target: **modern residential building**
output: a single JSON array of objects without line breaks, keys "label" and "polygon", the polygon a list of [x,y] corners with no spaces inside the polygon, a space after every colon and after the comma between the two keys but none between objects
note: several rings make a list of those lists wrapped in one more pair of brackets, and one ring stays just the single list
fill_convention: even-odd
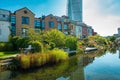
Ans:
[{"label": "modern residential building", "polygon": [[[94,34],[94,29],[92,29],[92,27],[87,25],[79,20],[72,20],[67,16],[64,15],[60,17],[59,16],[55,16],[51,14],[46,16],[44,15],[38,18],[36,18],[34,13],[27,8],[25,6],[24,8],[17,10],[13,13],[10,14],[9,10],[8,12],[7,10],[6,14],[4,9],[4,15],[2,11],[1,10],[0,17],[0,34],[4,35],[2,34],[3,30],[9,32],[11,31],[12,35],[19,36],[21,36],[26,37],[26,33],[28,29],[29,28],[33,28],[37,32],[41,30],[43,30],[47,31],[53,29],[57,29],[67,35],[71,35],[75,36],[79,39],[86,38],[88,36],[90,36],[96,34],[95,32]],[[77,2],[75,2],[71,0],[68,0],[73,3],[75,3],[72,6],[76,3],[78,6]],[[4,28],[5,28],[9,29],[10,27],[10,31],[5,30]],[[3,25],[4,23],[4,26],[1,27],[1,25]],[[8,27],[3,27],[5,26],[10,26]],[[3,37],[0,38],[1,39],[3,39]],[[74,0],[76,1],[78,0]],[[1,30],[2,28],[2,32]],[[8,34],[7,32],[6,34]],[[78,1],[79,3],[79,0]],[[81,19],[82,21],[82,18]],[[8,23],[5,23],[6,22]]]},{"label": "modern residential building", "polygon": [[68,35],[72,34],[71,31],[73,27],[71,22],[70,21],[69,17],[64,15],[65,16],[60,17],[56,16],[56,17],[58,24],[58,30],[62,31],[64,34]]},{"label": "modern residential building", "polygon": [[24,8],[17,10],[12,14],[11,15],[11,21],[12,33],[17,36],[26,36],[26,32],[28,28],[34,28],[34,18],[35,14],[27,8],[25,6]]},{"label": "modern residential building", "polygon": [[82,24],[83,23],[79,22],[72,21],[73,29],[70,31],[72,31],[72,35],[73,35],[79,39],[82,39]]},{"label": "modern residential building", "polygon": [[58,26],[56,17],[51,14],[47,16],[45,16],[45,19],[44,17],[43,21],[45,25],[44,26],[44,30],[57,29],[57,24]]},{"label": "modern residential building", "polygon": [[10,11],[2,9],[0,9],[0,42],[7,42],[10,34],[10,21],[9,23],[10,17]]},{"label": "modern residential building", "polygon": [[82,25],[82,38],[86,38],[88,35],[88,27],[84,22]]},{"label": "modern residential building", "polygon": [[78,21],[78,22],[82,22],[82,0],[68,0],[67,9],[67,14],[71,20]]}]

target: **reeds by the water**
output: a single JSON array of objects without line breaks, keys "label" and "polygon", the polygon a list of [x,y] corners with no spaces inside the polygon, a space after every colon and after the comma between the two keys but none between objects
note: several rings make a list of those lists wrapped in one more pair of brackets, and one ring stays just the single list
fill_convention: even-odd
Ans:
[{"label": "reeds by the water", "polygon": [[24,69],[28,69],[32,67],[37,67],[42,66],[48,63],[57,63],[68,59],[68,53],[64,52],[63,50],[55,49],[50,51],[49,51],[45,53],[38,53],[30,54],[24,55],[26,54],[21,54],[18,60],[20,64],[20,67]]}]

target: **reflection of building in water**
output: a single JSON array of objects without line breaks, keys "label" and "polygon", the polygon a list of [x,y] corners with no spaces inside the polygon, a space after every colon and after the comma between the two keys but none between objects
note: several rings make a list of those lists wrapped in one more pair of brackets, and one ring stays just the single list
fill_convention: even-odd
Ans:
[{"label": "reflection of building in water", "polygon": [[80,60],[78,65],[78,69],[72,73],[70,80],[84,80],[84,73],[85,75],[84,71],[84,67],[88,65],[88,64],[93,62],[95,57],[91,57],[87,56],[83,55],[85,56],[80,56]]},{"label": "reflection of building in water", "polygon": [[72,73],[71,78],[70,76],[70,80],[84,80],[84,67],[80,65],[79,67],[78,65],[78,69]]},{"label": "reflection of building in water", "polygon": [[3,71],[5,72],[1,72],[0,75],[0,80],[9,80],[11,76],[11,71]]},{"label": "reflection of building in water", "polygon": [[17,73],[10,71],[2,71],[4,72],[0,72],[0,80],[10,80],[17,75],[15,74]]},{"label": "reflection of building in water", "polygon": [[94,61],[94,57],[82,56],[81,59],[80,63],[82,66],[86,66]]}]

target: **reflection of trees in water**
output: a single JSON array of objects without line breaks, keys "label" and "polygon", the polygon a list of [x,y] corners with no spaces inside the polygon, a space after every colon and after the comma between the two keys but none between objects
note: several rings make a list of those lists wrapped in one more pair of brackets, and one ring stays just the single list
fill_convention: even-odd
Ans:
[{"label": "reflection of trees in water", "polygon": [[[42,68],[34,70],[27,72],[17,72],[17,77],[14,72],[13,72],[9,74],[10,76],[11,78],[12,76],[12,80],[19,80],[17,79],[22,80],[55,80],[60,77],[69,78],[71,79],[69,80],[84,80],[84,67],[90,64],[94,61],[95,57],[99,57],[105,55],[106,51],[104,50],[100,50],[102,51],[93,52],[84,54],[76,55],[77,56],[72,56],[69,60],[53,66],[42,67]],[[1,72],[0,74],[1,76]],[[5,75],[4,73],[3,75]],[[3,77],[4,79],[4,76]]]},{"label": "reflection of trees in water", "polygon": [[81,65],[85,67],[86,66],[94,61],[94,57],[90,57],[86,55],[82,55],[84,56],[81,56],[81,62],[80,60]]},{"label": "reflection of trees in water", "polygon": [[85,67],[86,66],[90,64],[94,61],[95,57],[100,57],[106,54],[106,50],[99,50],[101,51],[96,51],[82,54],[78,55],[79,64]]},{"label": "reflection of trees in water", "polygon": [[108,51],[112,54],[116,54],[116,48],[109,48]]},{"label": "reflection of trees in water", "polygon": [[0,73],[0,80],[11,80],[11,78],[16,76],[16,73],[11,71],[7,71],[9,70],[1,72]]},{"label": "reflection of trees in water", "polygon": [[74,72],[76,72],[76,70],[79,72],[78,70],[80,69],[80,74],[79,75],[83,75],[84,71],[83,73],[83,68],[79,67],[77,62],[78,62],[77,58],[78,57],[74,56],[72,57],[71,58],[71,59],[67,61],[61,63],[54,66],[46,67],[32,71],[31,71],[27,73],[23,72],[19,72],[19,73],[14,79],[14,76],[12,80],[19,80],[17,79],[22,80],[55,80],[60,77],[62,76],[62,77],[66,78],[70,78],[72,80],[79,80],[80,78],[79,76],[78,79],[73,79],[76,77],[73,75],[78,75]]}]

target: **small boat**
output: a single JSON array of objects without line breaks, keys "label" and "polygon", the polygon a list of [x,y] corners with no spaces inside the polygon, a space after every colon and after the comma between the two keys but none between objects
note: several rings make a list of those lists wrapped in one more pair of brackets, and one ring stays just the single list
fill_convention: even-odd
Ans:
[{"label": "small boat", "polygon": [[87,52],[99,50],[96,48],[88,47],[83,51]]}]

